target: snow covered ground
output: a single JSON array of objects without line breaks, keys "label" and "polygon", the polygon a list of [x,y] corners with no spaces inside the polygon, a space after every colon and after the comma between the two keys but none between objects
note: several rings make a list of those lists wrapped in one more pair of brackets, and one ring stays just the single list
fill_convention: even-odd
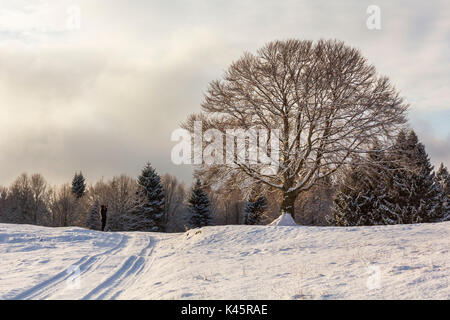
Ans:
[{"label": "snow covered ground", "polygon": [[47,228],[25,225],[0,224],[0,299],[367,299],[450,299],[450,253],[450,222],[434,224],[339,228],[323,227],[246,226],[228,226],[208,227],[181,234],[139,233],[105,233],[76,228]]}]

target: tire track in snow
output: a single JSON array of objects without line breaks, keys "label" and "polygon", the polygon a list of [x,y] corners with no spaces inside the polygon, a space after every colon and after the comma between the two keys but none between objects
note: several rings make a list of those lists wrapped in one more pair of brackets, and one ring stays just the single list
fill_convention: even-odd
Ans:
[{"label": "tire track in snow", "polygon": [[86,255],[82,257],[76,262],[54,276],[40,283],[13,297],[12,300],[37,299],[45,299],[49,297],[53,294],[58,291],[59,285],[65,283],[72,275],[69,268],[78,267],[80,271],[79,277],[81,277],[94,267],[94,269],[106,261],[109,255],[113,255],[120,251],[126,244],[129,240],[130,237],[122,234],[119,243],[115,246],[101,253],[92,256]]},{"label": "tire track in snow", "polygon": [[141,274],[144,269],[148,270],[153,263],[155,256],[153,256],[150,263],[146,269],[146,263],[153,254],[157,241],[155,238],[149,236],[147,245],[136,255],[131,255],[115,272],[90,292],[81,299],[86,300],[92,300],[115,299],[127,288],[137,281],[137,277]]}]

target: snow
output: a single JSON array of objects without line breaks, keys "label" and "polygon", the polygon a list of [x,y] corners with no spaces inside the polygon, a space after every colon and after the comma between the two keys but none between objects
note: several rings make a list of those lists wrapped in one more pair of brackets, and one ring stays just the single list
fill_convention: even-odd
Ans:
[{"label": "snow", "polygon": [[276,219],[271,223],[270,222],[270,226],[297,226],[297,225],[291,215],[292,214],[284,213],[283,213]]},{"label": "snow", "polygon": [[117,233],[93,231],[77,228],[48,228],[26,225],[14,225],[0,224],[0,299],[376,299],[450,299],[450,254],[450,222],[432,224],[337,228],[333,227],[226,226],[206,227],[177,234],[130,232]]}]

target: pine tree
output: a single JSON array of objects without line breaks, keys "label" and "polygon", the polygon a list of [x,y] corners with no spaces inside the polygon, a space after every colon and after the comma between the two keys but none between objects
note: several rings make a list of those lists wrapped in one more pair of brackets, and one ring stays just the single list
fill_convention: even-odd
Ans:
[{"label": "pine tree", "polygon": [[96,200],[92,206],[90,211],[88,215],[87,224],[88,228],[94,230],[100,230],[101,228],[101,223],[99,211],[100,210],[100,206],[98,200]]},{"label": "pine tree", "polygon": [[353,163],[344,175],[343,181],[339,186],[334,199],[332,211],[332,216],[329,220],[330,223],[339,226],[350,226],[373,225],[386,224],[382,214],[386,212],[385,208],[387,203],[385,188],[378,163],[372,163],[368,162],[363,166],[359,164]]},{"label": "pine tree", "polygon": [[445,164],[441,163],[439,168],[436,173],[436,179],[439,184],[440,184],[442,192],[450,198],[450,175],[447,169],[444,165]]},{"label": "pine tree", "polygon": [[443,163],[441,163],[439,168],[437,171],[435,176],[436,180],[440,187],[442,194],[444,206],[444,216],[442,220],[445,221],[449,221],[450,219],[450,175],[446,167],[445,167]]},{"label": "pine tree", "polygon": [[413,130],[408,135],[405,140],[397,141],[395,148],[394,159],[401,163],[393,172],[392,185],[389,191],[393,203],[395,203],[395,209],[398,215],[398,223],[406,224],[411,223],[434,222],[442,219],[445,213],[443,193],[434,176],[433,169],[423,144],[419,142],[418,138]]},{"label": "pine tree", "polygon": [[408,135],[402,130],[398,135],[395,143],[388,153],[369,151],[367,165],[361,166],[354,165],[347,174],[338,190],[334,201],[333,216],[330,222],[334,224],[343,226],[358,225],[390,224],[405,224],[442,221],[448,214],[448,206],[443,192],[433,173],[433,168],[423,145],[419,141],[413,130]]},{"label": "pine tree", "polygon": [[72,192],[75,196],[78,199],[82,198],[85,192],[86,187],[85,180],[84,176],[83,176],[82,172],[78,172],[80,173],[75,173],[74,177],[72,181]]},{"label": "pine tree", "polygon": [[212,219],[209,206],[210,206],[210,202],[206,194],[202,188],[201,181],[197,180],[192,190],[190,198],[188,202],[188,210],[190,214],[189,223],[190,228],[199,228],[204,226],[208,226],[212,224]]},{"label": "pine tree", "polygon": [[128,216],[126,222],[128,230],[137,231],[145,231],[160,232],[164,230],[163,222],[164,212],[164,191],[162,186],[160,177],[153,168],[150,163],[146,164],[137,180],[138,188],[136,195],[136,202],[135,207]]},{"label": "pine tree", "polygon": [[267,209],[267,199],[263,196],[259,196],[257,197],[251,197],[246,203],[244,210],[244,214],[243,223],[247,225],[257,225],[261,224],[263,216]]},{"label": "pine tree", "polygon": [[376,225],[391,224],[395,219],[396,214],[392,210],[393,206],[387,194],[389,175],[387,169],[388,162],[386,152],[379,142],[375,142],[373,146],[366,157],[361,159],[355,160],[344,174],[343,180],[336,192],[332,210],[332,216],[329,220],[329,223],[340,226]]}]

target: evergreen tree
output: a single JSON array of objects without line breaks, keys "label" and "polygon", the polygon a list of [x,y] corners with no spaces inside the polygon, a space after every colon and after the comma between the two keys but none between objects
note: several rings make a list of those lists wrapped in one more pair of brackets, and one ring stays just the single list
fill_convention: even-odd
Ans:
[{"label": "evergreen tree", "polygon": [[369,152],[367,165],[353,165],[345,177],[337,192],[334,202],[332,223],[340,226],[361,225],[392,224],[404,224],[441,221],[448,211],[444,195],[433,174],[433,168],[423,146],[418,140],[416,134],[412,131],[407,135],[404,131],[400,131],[393,147],[388,154],[381,152]]},{"label": "evergreen tree", "polygon": [[392,163],[396,166],[396,170],[393,170],[392,181],[389,191],[391,200],[395,205],[394,209],[398,218],[396,222],[406,224],[410,223],[433,222],[441,220],[445,214],[444,203],[444,198],[439,184],[434,177],[433,169],[428,156],[422,143],[420,143],[414,131],[411,131],[405,139],[398,139],[395,148],[393,156],[394,158]]},{"label": "evergreen tree", "polygon": [[353,162],[345,174],[342,182],[338,187],[333,204],[332,212],[332,216],[329,220],[330,223],[339,226],[353,226],[386,224],[390,217],[389,210],[390,204],[386,194],[386,187],[384,166],[385,154],[380,148],[377,143],[372,149],[363,165]]},{"label": "evergreen tree", "polygon": [[98,200],[96,200],[92,206],[90,211],[88,215],[87,224],[88,228],[94,230],[100,230],[101,228],[101,224],[99,210],[100,208]]},{"label": "evergreen tree", "polygon": [[137,180],[138,188],[136,195],[136,203],[134,208],[127,218],[127,229],[134,231],[145,231],[160,232],[164,230],[163,222],[164,212],[164,191],[162,186],[160,177],[156,172],[149,162],[146,164]]},{"label": "evergreen tree", "polygon": [[202,188],[201,181],[197,180],[192,190],[191,195],[188,202],[188,210],[190,214],[189,223],[190,228],[199,228],[204,226],[208,226],[212,224],[212,219],[209,206],[210,206],[210,202],[206,194]]},{"label": "evergreen tree", "polygon": [[75,173],[74,177],[72,181],[72,192],[77,199],[80,199],[84,195],[86,187],[85,180],[84,176],[83,176],[82,172],[78,172],[80,173]]},{"label": "evergreen tree", "polygon": [[450,198],[450,175],[446,167],[445,167],[443,163],[441,163],[439,168],[436,173],[436,179],[439,184],[440,184],[442,192],[448,197]]},{"label": "evergreen tree", "polygon": [[257,197],[253,197],[249,199],[246,203],[244,210],[244,216],[243,223],[247,225],[257,225],[261,224],[263,216],[267,209],[267,199],[263,196],[259,196]]},{"label": "evergreen tree", "polygon": [[443,195],[444,209],[445,213],[443,219],[441,220],[445,221],[449,221],[450,219],[450,175],[446,167],[441,162],[439,169],[437,170],[435,178],[440,187],[441,191]]}]

